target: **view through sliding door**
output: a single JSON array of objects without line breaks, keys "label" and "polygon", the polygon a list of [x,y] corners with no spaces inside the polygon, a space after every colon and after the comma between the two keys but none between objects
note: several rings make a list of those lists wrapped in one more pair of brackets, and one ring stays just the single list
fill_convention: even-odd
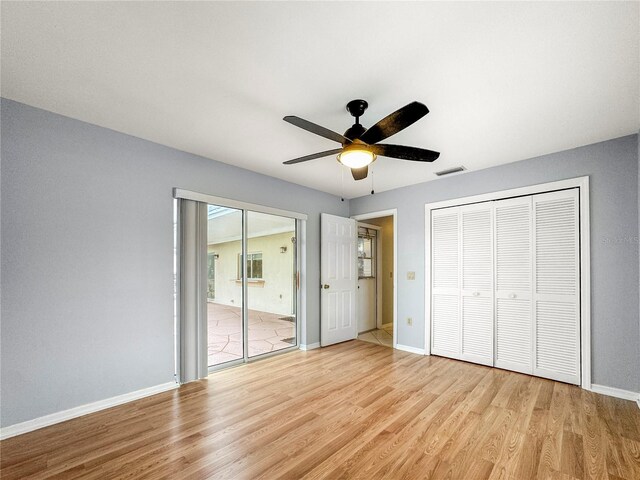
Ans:
[{"label": "view through sliding door", "polygon": [[296,284],[296,220],[291,218],[249,211],[247,215],[247,250],[246,254],[248,325],[248,356],[253,357],[291,347],[297,345]]},{"label": "view through sliding door", "polygon": [[208,366],[214,366],[233,361],[243,360],[245,355],[243,316],[242,308],[243,302],[243,290],[240,276],[237,270],[237,258],[242,255],[243,237],[243,211],[214,205],[208,205],[207,234],[207,340]]},{"label": "view through sliding door", "polygon": [[239,363],[254,357],[297,346],[297,270],[296,219],[287,217],[208,204],[207,225],[207,350],[209,367],[215,367],[233,362]]}]

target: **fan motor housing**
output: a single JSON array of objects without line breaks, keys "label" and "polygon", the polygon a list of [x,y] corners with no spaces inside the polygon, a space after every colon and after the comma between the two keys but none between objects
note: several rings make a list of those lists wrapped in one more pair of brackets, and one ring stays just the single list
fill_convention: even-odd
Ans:
[{"label": "fan motor housing", "polygon": [[355,140],[360,138],[360,137],[366,130],[363,126],[358,123],[357,123],[345,131],[344,136],[349,139],[351,140]]}]

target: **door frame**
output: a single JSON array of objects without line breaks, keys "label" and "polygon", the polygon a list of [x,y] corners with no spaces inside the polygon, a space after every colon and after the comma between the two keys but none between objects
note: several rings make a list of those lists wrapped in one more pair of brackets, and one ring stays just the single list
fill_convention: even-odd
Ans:
[{"label": "door frame", "polygon": [[580,336],[581,350],[581,387],[588,390],[592,388],[591,375],[591,287],[590,264],[590,241],[589,176],[583,176],[574,178],[511,189],[429,203],[425,204],[425,354],[430,356],[431,350],[431,215],[432,210],[461,205],[531,195],[572,188],[578,188],[579,195],[580,269],[580,310],[581,332]]},{"label": "door frame", "polygon": [[[376,299],[375,303],[376,321],[376,329],[380,329],[382,325],[381,323],[382,311],[382,284],[379,280],[378,271],[379,260],[382,254],[382,240],[381,235],[382,227],[357,221],[356,226],[359,227],[361,226],[369,229],[376,230],[375,274],[374,280],[376,284],[375,287]],[[356,317],[359,313],[358,308],[359,303],[356,301]]]},{"label": "door frame", "polygon": [[394,241],[393,250],[393,304],[393,336],[392,345],[394,349],[397,348],[398,332],[398,322],[397,309],[398,305],[397,298],[397,280],[398,276],[397,265],[397,234],[398,230],[397,217],[397,208],[390,209],[365,213],[356,215],[349,217],[360,223],[368,219],[391,216],[393,217],[393,237]]}]

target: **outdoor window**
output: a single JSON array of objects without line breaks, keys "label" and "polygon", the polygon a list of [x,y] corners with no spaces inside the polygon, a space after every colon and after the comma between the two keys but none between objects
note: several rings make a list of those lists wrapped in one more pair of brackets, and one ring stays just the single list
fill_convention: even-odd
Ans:
[{"label": "outdoor window", "polygon": [[[256,253],[247,253],[247,272],[248,280],[260,280],[263,278],[262,273],[262,252]],[[239,253],[238,258],[238,273],[237,278],[242,280],[242,273],[243,275],[241,260],[242,257]]]},{"label": "outdoor window", "polygon": [[367,233],[365,234],[360,234],[358,238],[358,274],[359,278],[371,278],[375,277],[374,253],[375,249],[375,238],[371,236]]}]

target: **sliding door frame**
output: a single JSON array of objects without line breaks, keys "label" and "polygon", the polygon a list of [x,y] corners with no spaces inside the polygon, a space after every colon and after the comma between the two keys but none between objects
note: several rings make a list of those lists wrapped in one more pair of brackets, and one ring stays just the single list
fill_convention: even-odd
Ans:
[{"label": "sliding door frame", "polygon": [[[306,221],[308,217],[306,214],[211,195],[173,187],[173,198],[178,199],[184,199],[240,210],[242,214],[242,255],[245,256],[247,251],[247,212],[254,212],[290,218],[295,220],[295,243],[294,254],[295,272],[297,289],[295,293],[296,329],[296,343],[290,347],[250,357],[248,353],[248,298],[247,265],[243,257],[242,266],[243,273],[242,292],[242,318],[243,358],[208,367],[209,373],[221,369],[252,362],[283,353],[300,349],[302,342],[303,325],[306,325]],[[180,319],[178,302],[176,318],[176,327],[179,333]],[[177,272],[179,272],[179,239],[178,241]],[[179,274],[176,280],[179,289]],[[180,301],[179,292],[176,300]],[[180,356],[176,356],[178,363]],[[180,366],[176,365],[179,372]],[[178,343],[175,346],[177,352]]]},{"label": "sliding door frame", "polygon": [[537,194],[574,188],[578,188],[579,195],[580,273],[580,299],[581,387],[590,391],[592,386],[591,375],[591,294],[590,259],[590,239],[589,176],[575,178],[539,184],[518,188],[465,197],[458,198],[425,204],[425,355],[431,354],[431,213],[434,210],[443,208]]}]

